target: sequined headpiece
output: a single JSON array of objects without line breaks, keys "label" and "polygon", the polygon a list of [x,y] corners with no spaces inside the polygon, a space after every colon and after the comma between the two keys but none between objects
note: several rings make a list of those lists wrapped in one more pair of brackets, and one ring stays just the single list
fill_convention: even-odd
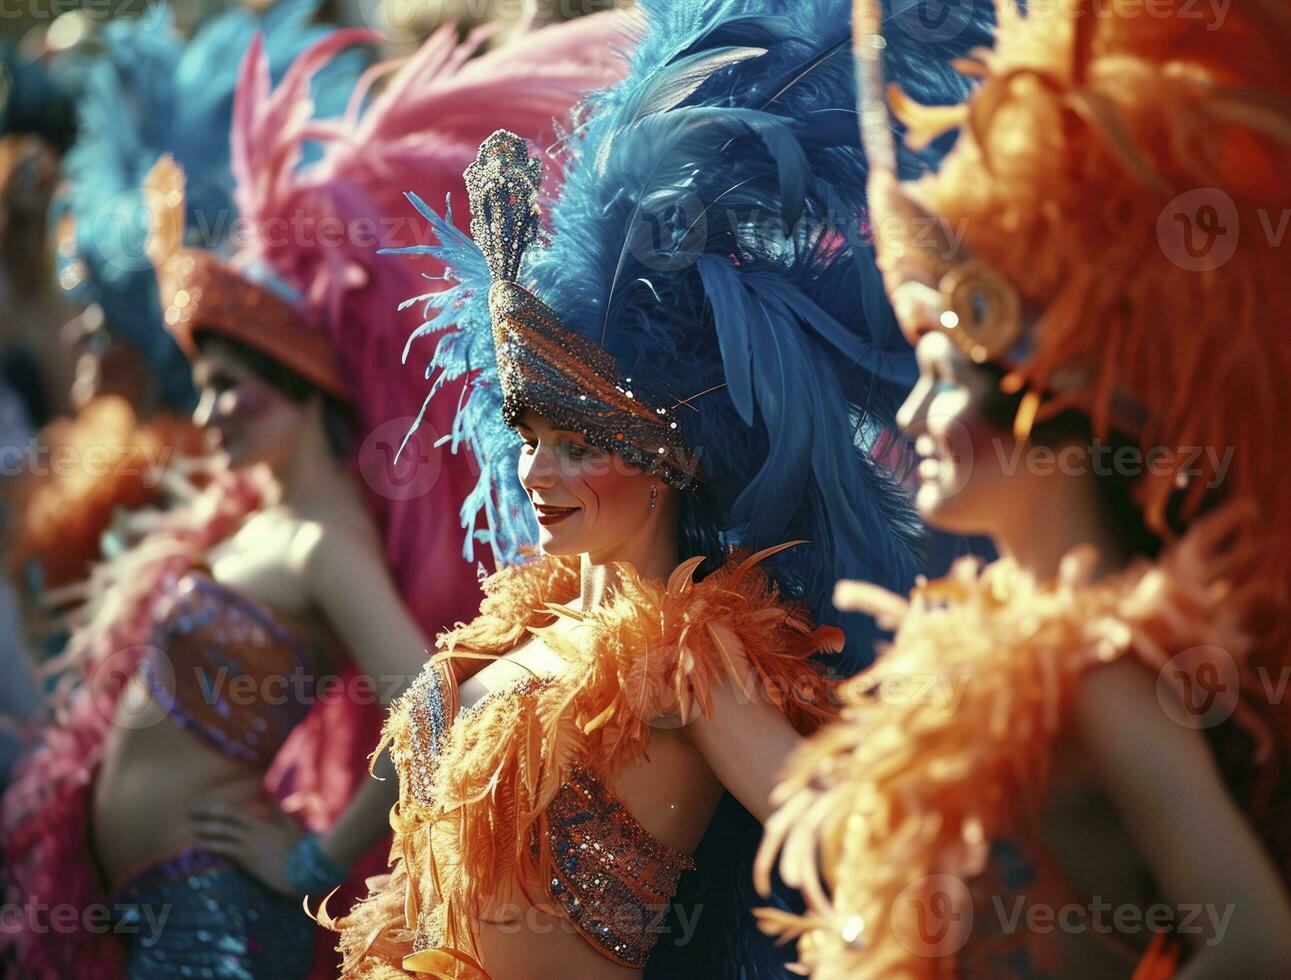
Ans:
[{"label": "sequined headpiece", "polygon": [[144,194],[150,222],[147,253],[155,269],[164,325],[184,353],[191,358],[198,352],[197,337],[204,332],[228,337],[269,356],[328,393],[345,400],[350,393],[341,373],[334,348],[327,334],[302,328],[303,313],[275,292],[248,279],[209,250],[181,245],[185,209],[184,172],[168,155],[161,158],[145,180]]},{"label": "sequined headpiece", "polygon": [[617,455],[683,490],[692,487],[701,477],[697,458],[681,440],[678,423],[670,407],[650,404],[631,389],[631,379],[621,378],[612,355],[589,339],[562,326],[558,314],[518,282],[525,250],[537,239],[540,225],[538,198],[542,163],[530,156],[526,143],[514,134],[500,129],[487,138],[465,174],[472,212],[471,233],[487,261],[491,277],[489,305],[503,399],[503,416],[512,425],[529,408],[559,427],[582,433],[592,445]]},{"label": "sequined headpiece", "polygon": [[[783,0],[641,0],[645,23],[625,82],[594,97],[552,156],[563,180],[558,193],[543,198],[543,247],[536,247],[538,169],[521,146],[503,134],[489,140],[470,174],[475,237],[468,238],[416,194],[409,198],[430,224],[437,243],[408,251],[445,262],[448,285],[419,297],[424,316],[413,341],[434,340],[428,372],[436,390],[464,377],[469,387],[455,402],[454,445],[469,444],[485,476],[463,507],[464,523],[506,560],[515,554],[533,509],[516,475],[522,441],[504,421],[526,407],[587,435],[588,441],[690,488],[681,511],[688,533],[754,550],[799,538],[814,544],[777,556],[777,575],[791,593],[824,597],[841,574],[896,582],[911,567],[909,511],[887,468],[872,456],[916,374],[911,353],[891,316],[859,224],[864,211],[865,161],[856,134],[847,0],[796,5],[793,27],[785,22]],[[923,93],[954,97],[966,86],[945,64],[951,54],[912,40],[902,52]],[[976,20],[954,50],[989,39]],[[909,154],[906,173],[926,167],[919,154]],[[864,647],[864,626],[852,629],[857,652]]]}]

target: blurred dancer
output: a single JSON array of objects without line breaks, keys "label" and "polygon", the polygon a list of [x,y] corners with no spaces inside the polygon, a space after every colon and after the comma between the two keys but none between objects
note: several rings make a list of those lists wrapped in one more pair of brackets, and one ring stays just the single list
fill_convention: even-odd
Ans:
[{"label": "blurred dancer", "polygon": [[232,150],[238,210],[253,231],[229,260],[184,244],[187,189],[182,168],[168,157],[157,164],[142,189],[151,216],[148,255],[155,264],[164,319],[190,358],[199,403],[194,419],[217,438],[225,467],[208,490],[101,575],[102,598],[72,647],[85,672],[60,724],[5,801],[22,901],[86,908],[104,888],[114,911],[113,932],[133,938],[123,950],[89,933],[45,938],[36,929],[21,936],[25,968],[31,976],[304,977],[315,957],[315,929],[301,908],[301,896],[322,897],[384,836],[395,784],[372,781],[353,794],[376,734],[368,724],[377,702],[396,693],[424,662],[428,635],[472,613],[479,593],[473,568],[462,562],[452,516],[473,477],[451,461],[440,462],[429,438],[409,448],[433,472],[429,485],[407,494],[379,452],[374,466],[360,437],[392,421],[404,432],[422,393],[389,380],[403,342],[392,335],[396,302],[415,287],[415,272],[376,255],[373,231],[354,222],[393,213],[391,199],[415,174],[452,191],[493,106],[502,120],[544,140],[580,94],[614,79],[612,63],[573,52],[607,50],[612,23],[601,20],[544,32],[471,62],[485,32],[460,45],[446,28],[402,66],[377,66],[363,76],[339,119],[311,118],[324,73],[347,48],[371,39],[366,31],[337,31],[308,48],[272,88],[265,43],[257,37],[243,63],[233,111]]},{"label": "blurred dancer", "polygon": [[[539,248],[541,165],[513,133],[493,133],[466,175],[474,217],[471,242],[415,199],[440,234],[429,254],[448,259],[457,288],[427,301],[438,383],[473,376],[454,428],[486,470],[465,514],[485,508],[494,549],[510,560],[537,528],[540,552],[487,580],[481,617],[440,639],[440,653],[392,711],[385,734],[401,780],[393,874],[339,923],[346,977],[541,978],[556,976],[770,977],[783,974],[779,953],[752,927],[751,860],[775,771],[801,735],[830,715],[831,670],[848,672],[863,644],[821,619],[834,575],[850,567],[893,583],[911,580],[913,523],[873,458],[910,367],[870,258],[844,233],[863,203],[863,165],[856,131],[844,3],[650,2],[627,82],[590,102],[585,124],[569,139],[565,186],[551,209],[551,245]],[[910,75],[936,88],[934,61],[909,47]]]},{"label": "blurred dancer", "polygon": [[[194,399],[187,361],[164,328],[153,270],[144,253],[146,222],[140,220],[142,178],[164,152],[175,152],[192,170],[195,186],[189,218],[190,233],[214,245],[232,230],[228,136],[237,61],[258,29],[265,30],[277,74],[326,29],[307,25],[317,6],[313,0],[294,0],[275,6],[262,19],[237,9],[208,22],[187,44],[176,31],[167,8],[154,8],[138,19],[111,23],[102,31],[103,56],[87,65],[88,55],[79,55],[76,86],[66,80],[69,68],[54,77],[76,94],[78,135],[62,159],[62,184],[55,193],[50,224],[56,234],[56,282],[67,304],[80,311],[62,330],[62,339],[75,364],[70,396],[73,416],[56,419],[40,433],[26,476],[17,488],[10,564],[36,615],[65,587],[83,583],[93,562],[102,559],[101,542],[116,513],[167,502],[162,472],[183,459],[205,455],[204,441],[188,418]],[[352,81],[361,65],[342,66]]]},{"label": "blurred dancer", "polygon": [[[959,123],[960,140],[936,175],[906,186],[894,180],[888,115],[881,101],[877,4],[859,4],[856,39],[866,67],[865,142],[872,164],[870,196],[885,283],[906,335],[916,344],[922,377],[898,417],[923,454],[920,510],[946,529],[991,533],[1005,558],[983,569],[965,564],[903,599],[869,586],[840,587],[839,602],[878,613],[898,631],[875,667],[846,686],[844,721],[823,731],[794,759],[769,828],[763,871],[782,846],[781,872],[811,900],[805,919],[767,913],[767,926],[800,940],[802,960],[814,978],[964,977],[1282,977],[1291,961],[1288,715],[1273,681],[1285,675],[1291,547],[1286,505],[1291,473],[1271,434],[1291,413],[1286,257],[1261,230],[1260,216],[1283,206],[1291,148],[1291,78],[1285,56],[1291,25],[1284,5],[1251,1],[1207,24],[1179,8],[1149,18],[1121,6],[1035,4],[1029,16],[1001,3],[999,41],[973,68],[983,82],[962,110],[921,109],[899,94],[893,100],[916,143]],[[943,681],[939,696],[909,697],[919,678]],[[946,230],[962,229],[963,247],[951,247]]]}]

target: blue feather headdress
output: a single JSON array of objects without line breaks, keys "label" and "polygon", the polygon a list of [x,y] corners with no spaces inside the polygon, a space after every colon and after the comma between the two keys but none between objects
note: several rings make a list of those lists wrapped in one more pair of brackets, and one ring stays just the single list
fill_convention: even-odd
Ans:
[{"label": "blue feather headdress", "polygon": [[[275,74],[280,75],[306,47],[333,29],[310,24],[319,0],[282,0],[261,18],[237,8],[206,22],[187,44],[179,34],[167,7],[152,7],[142,17],[112,22],[103,30],[104,56],[88,68],[81,87],[78,138],[63,160],[68,189],[55,203],[51,214],[60,227],[58,282],[77,306],[100,305],[109,331],[142,353],[167,403],[181,407],[192,398],[187,362],[163,326],[154,271],[145,251],[148,223],[142,188],[144,178],[163,153],[175,156],[188,175],[188,236],[215,248],[235,230],[229,138],[238,65],[257,31],[263,31]],[[334,83],[323,88],[336,94],[323,108],[339,113],[362,63],[336,65]]]},{"label": "blue feather headdress", "polygon": [[[675,414],[686,445],[698,455],[703,482],[682,494],[682,542],[717,561],[729,545],[759,548],[802,537],[810,544],[782,552],[770,572],[788,594],[806,599],[822,622],[838,621],[828,601],[835,579],[848,574],[902,589],[912,572],[915,524],[899,491],[876,460],[915,369],[883,293],[865,223],[866,162],[859,146],[848,0],[640,0],[646,23],[626,82],[589,100],[581,123],[565,141],[564,189],[550,209],[549,244],[530,253],[515,278],[559,319],[560,326],[604,348],[636,395]],[[473,451],[483,475],[461,511],[464,524],[504,562],[535,537],[531,508],[516,475],[520,438],[504,423],[504,397],[489,301],[493,280],[483,251],[414,195],[409,196],[439,238],[427,251],[448,265],[447,289],[423,296],[425,321],[412,337],[438,340],[426,376],[437,375],[430,395],[452,379],[471,379],[451,437]],[[783,977],[793,951],[775,947],[752,926],[751,859],[762,829],[734,798],[726,796],[696,853],[697,869],[683,877],[672,908],[704,908],[703,922],[686,944],[660,940],[645,977],[716,976],[758,980]],[[989,42],[987,3],[949,42],[931,42],[917,31],[893,32],[889,44],[890,74],[926,102],[960,102],[967,86],[949,66],[952,57]],[[844,671],[869,658],[872,624],[848,620]],[[901,168],[911,177],[930,162],[907,154]],[[773,900],[783,907],[794,900],[778,891]],[[670,919],[664,936],[685,931]]]},{"label": "blue feather headdress", "polygon": [[[626,82],[590,100],[583,124],[564,142],[569,161],[560,198],[550,209],[550,244],[531,253],[518,279],[559,316],[562,327],[604,347],[638,394],[675,410],[686,444],[700,455],[706,512],[725,545],[759,548],[802,537],[811,543],[781,555],[775,576],[790,593],[810,598],[823,619],[832,582],[845,574],[900,587],[911,573],[915,525],[899,493],[873,457],[914,374],[913,360],[892,319],[863,229],[866,168],[858,137],[847,4],[841,0],[724,0],[695,4],[643,2],[646,24]],[[504,562],[533,537],[532,517],[514,472],[519,439],[505,424],[488,302],[489,270],[478,248],[412,195],[440,239],[427,250],[449,264],[452,288],[424,297],[428,316],[414,337],[439,336],[431,367],[440,383],[469,374],[473,379],[453,437],[471,447],[485,472],[461,514],[480,541],[487,541]],[[965,86],[947,63],[952,55],[990,40],[979,17],[948,44],[933,44],[896,32],[888,56],[902,85],[930,101],[954,102]],[[907,174],[927,164],[911,155],[904,162]]]},{"label": "blue feather headdress", "polygon": [[31,57],[20,45],[8,40],[0,40],[0,137],[18,133],[29,133],[39,136],[60,153],[66,151],[74,139],[76,126],[76,95],[79,85],[78,75],[81,59],[68,53],[54,58],[47,54]]}]

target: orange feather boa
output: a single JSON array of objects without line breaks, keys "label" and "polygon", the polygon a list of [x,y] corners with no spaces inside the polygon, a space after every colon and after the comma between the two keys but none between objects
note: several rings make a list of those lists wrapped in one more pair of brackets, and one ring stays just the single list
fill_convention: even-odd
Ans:
[{"label": "orange feather boa", "polygon": [[[650,739],[650,720],[678,707],[683,721],[710,709],[710,689],[720,683],[762,684],[798,730],[807,732],[834,713],[833,685],[811,659],[814,653],[841,649],[841,632],[831,627],[813,628],[803,610],[782,600],[757,564],[771,551],[735,558],[699,583],[692,579],[699,557],[681,564],[666,583],[641,578],[631,567],[619,565],[619,581],[609,601],[585,613],[560,606],[578,596],[578,559],[544,557],[501,572],[487,580],[480,617],[440,638],[439,651],[420,679],[392,709],[378,753],[388,744],[400,775],[400,800],[390,819],[395,831],[392,875],[374,881],[371,896],[341,920],[319,919],[340,932],[345,977],[375,980],[421,973],[463,980],[487,977],[477,960],[471,922],[489,900],[545,879],[551,855],[531,848],[533,839],[545,840],[546,809],[573,766],[583,768],[603,780],[627,762],[643,759]],[[450,727],[435,757],[411,714],[440,661],[461,654],[503,656],[532,630],[568,665],[553,682],[487,699],[472,709],[469,720]],[[576,640],[547,629],[559,617],[577,618],[584,626]],[[429,792],[413,793],[413,780],[429,774]]]},{"label": "orange feather boa", "polygon": [[[979,570],[971,560],[961,561],[944,580],[922,584],[907,600],[861,583],[843,583],[838,601],[872,613],[897,634],[873,667],[841,686],[841,718],[809,739],[792,758],[773,800],[780,808],[768,822],[754,877],[765,892],[776,860],[787,884],[802,889],[809,909],[801,917],[766,908],[758,912],[764,931],[797,940],[801,966],[816,980],[956,977],[958,949],[981,938],[946,931],[941,952],[917,942],[921,905],[934,906],[933,896],[911,891],[946,874],[965,884],[955,901],[972,902],[972,887],[988,874],[991,843],[1026,833],[1049,784],[1055,739],[1069,720],[1073,695],[1083,674],[1099,665],[1133,655],[1165,683],[1185,681],[1166,665],[1182,665],[1198,679],[1207,670],[1237,672],[1238,686],[1225,685],[1234,719],[1256,740],[1256,765],[1266,762],[1286,721],[1262,714],[1255,665],[1257,651],[1219,554],[1239,518],[1231,510],[1206,517],[1155,563],[1142,560],[1117,575],[1091,582],[1091,549],[1076,549],[1065,559],[1057,581],[1041,584],[1005,559]],[[937,678],[954,697],[883,697],[884,689],[914,678]],[[1169,953],[1155,948],[1136,976],[1169,976]],[[972,908],[938,909],[941,921],[971,922]],[[1053,952],[1028,936],[1041,960]],[[1046,885],[1063,888],[1046,866]]]}]

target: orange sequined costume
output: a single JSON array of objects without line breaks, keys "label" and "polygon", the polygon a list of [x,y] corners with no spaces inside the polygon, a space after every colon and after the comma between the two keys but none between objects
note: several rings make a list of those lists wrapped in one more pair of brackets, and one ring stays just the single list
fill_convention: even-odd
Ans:
[{"label": "orange sequined costume", "polygon": [[[683,562],[666,583],[641,579],[626,565],[612,600],[586,614],[560,606],[578,596],[578,566],[575,558],[540,557],[487,579],[481,616],[441,638],[439,654],[392,711],[384,732],[400,775],[400,800],[394,815],[394,872],[339,924],[346,977],[367,980],[421,974],[460,980],[488,977],[477,957],[473,922],[496,896],[518,893],[568,919],[601,954],[624,965],[642,968],[657,937],[650,929],[657,909],[668,904],[690,859],[652,838],[606,788],[621,765],[646,756],[652,720],[676,704],[684,720],[708,710],[708,693],[717,683],[754,684],[794,694],[783,699],[785,715],[803,733],[831,712],[831,685],[809,658],[814,652],[838,649],[840,634],[831,627],[812,628],[802,609],[782,601],[759,566],[762,554],[732,560],[699,583],[692,580],[697,561]],[[504,656],[530,630],[541,636],[568,666],[559,676],[530,678],[490,695],[459,715],[448,661],[458,655]],[[548,629],[560,617],[576,618],[587,630],[577,642]]]},{"label": "orange sequined costume", "polygon": [[[1091,668],[1129,656],[1157,675],[1161,709],[1189,715],[1188,684],[1219,694],[1244,751],[1218,760],[1233,792],[1284,878],[1288,877],[1283,778],[1288,717],[1261,688],[1260,672],[1281,669],[1291,571],[1286,497],[1291,471],[1270,445],[1273,428],[1291,415],[1291,360],[1282,333],[1291,310],[1281,278],[1286,259],[1250,228],[1282,198],[1291,155],[1291,79],[1284,54],[1291,18],[1282,5],[1254,1],[1208,25],[1178,13],[1146,18],[1125,5],[1039,4],[1025,17],[1012,2],[1000,2],[997,46],[962,68],[983,81],[966,106],[921,108],[895,90],[888,95],[916,145],[957,124],[960,138],[938,174],[905,186],[896,181],[887,107],[877,98],[862,106],[875,234],[888,290],[927,286],[939,306],[915,334],[940,329],[972,359],[1003,369],[1002,391],[1022,395],[1013,434],[1025,440],[1035,424],[1071,408],[1088,415],[1099,438],[1113,431],[1133,438],[1141,452],[1178,447],[1134,488],[1145,524],[1166,543],[1161,554],[1094,581],[1095,556],[1082,547],[1068,553],[1054,582],[1040,582],[1007,560],[979,570],[962,563],[945,580],[919,585],[907,600],[867,585],[849,584],[838,592],[841,604],[875,613],[897,632],[874,668],[844,685],[842,719],[813,737],[791,762],[758,863],[764,884],[773,864],[808,897],[805,916],[763,912],[764,929],[798,939],[803,971],[820,980],[902,977],[1031,976],[1055,966],[1056,945],[1030,928],[999,936],[981,927],[988,894],[1001,895],[999,847],[1017,843],[1040,868],[1022,887],[1053,908],[1071,892],[1036,833],[1078,687]],[[1205,255],[1188,252],[1178,230],[1219,200],[1244,231]],[[868,92],[881,85],[879,15],[873,3],[856,8],[857,50]],[[1197,477],[1184,457],[1190,445],[1233,447],[1234,460],[1217,500],[1213,468]],[[1134,974],[1140,980],[1173,976],[1179,951],[1158,932]],[[955,700],[883,697],[885,689],[914,677],[941,677]],[[939,236],[946,228],[963,229],[963,249]],[[928,928],[931,909],[945,929]]]}]

